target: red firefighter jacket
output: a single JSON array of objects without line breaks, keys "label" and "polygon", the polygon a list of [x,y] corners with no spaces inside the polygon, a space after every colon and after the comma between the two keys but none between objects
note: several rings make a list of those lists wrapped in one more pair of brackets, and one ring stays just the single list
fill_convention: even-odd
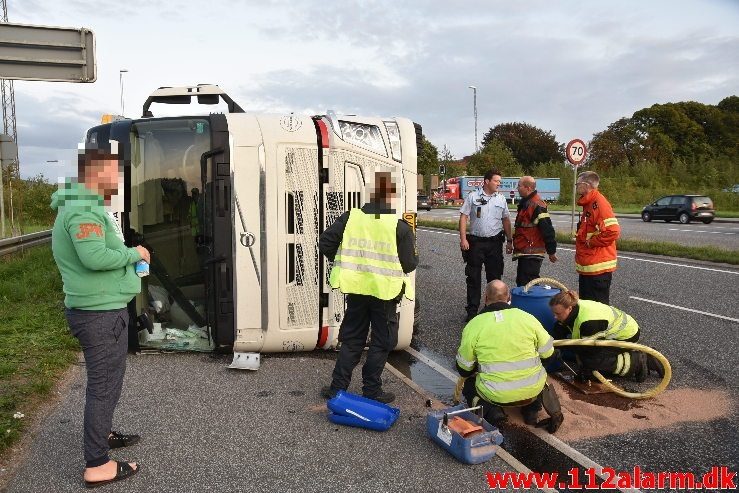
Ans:
[{"label": "red firefighter jacket", "polygon": [[577,272],[582,275],[596,275],[615,271],[617,266],[617,259],[616,242],[620,235],[620,227],[610,204],[604,196],[597,190],[592,190],[576,202],[583,208],[578,227],[576,238],[576,250],[575,259]]},{"label": "red firefighter jacket", "polygon": [[515,221],[515,231],[513,237],[513,259],[523,256],[537,256],[542,257],[546,254],[556,254],[556,239],[554,229],[547,208],[547,204],[539,196],[535,190],[531,195],[521,200],[518,206],[518,210]]}]

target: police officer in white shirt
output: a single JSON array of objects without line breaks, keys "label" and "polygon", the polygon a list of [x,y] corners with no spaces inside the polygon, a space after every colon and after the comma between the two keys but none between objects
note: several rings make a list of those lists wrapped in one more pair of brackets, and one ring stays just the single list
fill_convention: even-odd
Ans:
[{"label": "police officer in white shirt", "polygon": [[470,320],[477,314],[481,296],[481,269],[484,264],[487,283],[502,277],[504,267],[503,252],[503,244],[506,243],[506,253],[510,254],[513,249],[510,216],[505,197],[497,191],[501,183],[501,175],[499,171],[492,169],[485,174],[482,188],[468,194],[460,210],[459,230],[462,255],[466,265],[465,270],[467,290],[466,321]]}]

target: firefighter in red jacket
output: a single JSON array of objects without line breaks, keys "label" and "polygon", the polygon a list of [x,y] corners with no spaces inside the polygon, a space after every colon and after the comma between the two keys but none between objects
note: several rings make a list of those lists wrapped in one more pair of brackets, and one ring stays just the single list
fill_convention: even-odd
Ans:
[{"label": "firefighter in red jacket", "polygon": [[513,260],[518,262],[516,282],[517,286],[522,286],[539,277],[542,263],[546,253],[551,263],[557,261],[556,250],[557,245],[555,233],[546,203],[539,196],[536,190],[536,183],[534,178],[530,176],[524,176],[519,179],[517,188],[522,199],[519,203],[515,223],[515,231],[513,235]]},{"label": "firefighter in red jacket", "polygon": [[597,301],[606,304],[610,304],[609,295],[612,276],[617,267],[617,259],[616,242],[620,235],[620,227],[610,204],[606,198],[598,191],[599,177],[597,173],[591,171],[587,171],[579,174],[576,183],[576,192],[579,197],[577,203],[583,208],[577,230],[575,262],[577,271],[579,275],[579,290],[581,299]]}]

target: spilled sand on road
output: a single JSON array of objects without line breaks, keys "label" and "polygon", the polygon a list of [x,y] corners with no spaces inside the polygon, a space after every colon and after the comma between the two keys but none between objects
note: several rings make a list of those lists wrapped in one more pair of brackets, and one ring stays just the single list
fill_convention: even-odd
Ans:
[{"label": "spilled sand on road", "polygon": [[[682,422],[707,421],[726,417],[732,409],[732,401],[730,396],[723,391],[685,388],[667,390],[653,398],[644,400],[627,399],[613,394],[604,394],[586,395],[555,379],[550,379],[549,383],[555,387],[563,409],[565,420],[555,436],[565,441],[572,441],[642,430],[669,427]],[[710,403],[711,405],[696,405],[696,403]]]}]

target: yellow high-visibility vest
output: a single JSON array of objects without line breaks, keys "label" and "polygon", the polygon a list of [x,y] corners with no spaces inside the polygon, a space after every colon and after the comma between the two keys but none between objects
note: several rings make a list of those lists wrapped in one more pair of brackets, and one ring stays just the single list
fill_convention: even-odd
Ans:
[{"label": "yellow high-visibility vest", "polygon": [[339,289],[346,294],[359,294],[372,296],[384,300],[390,300],[398,296],[405,284],[404,295],[411,301],[414,297],[414,286],[403,272],[398,255],[396,230],[399,219],[393,214],[365,214],[361,209],[353,208],[350,213],[341,242],[336,254],[329,281],[332,288]]},{"label": "yellow high-visibility vest", "polygon": [[638,332],[639,327],[636,321],[630,316],[624,312],[614,307],[598,302],[590,300],[580,300],[578,303],[579,308],[578,315],[573,323],[572,338],[575,339],[581,338],[580,327],[582,323],[593,320],[605,320],[609,323],[606,330],[600,333],[588,336],[586,338],[620,340],[626,340],[634,336]]},{"label": "yellow high-visibility vest", "polygon": [[493,403],[503,404],[525,400],[535,397],[543,390],[548,375],[540,359],[550,357],[554,352],[553,339],[535,317],[515,307],[497,311],[481,313],[471,320],[463,330],[461,343],[456,358],[457,363],[461,368],[469,371],[474,368],[476,362],[479,366],[476,381],[476,389],[478,394]]}]

